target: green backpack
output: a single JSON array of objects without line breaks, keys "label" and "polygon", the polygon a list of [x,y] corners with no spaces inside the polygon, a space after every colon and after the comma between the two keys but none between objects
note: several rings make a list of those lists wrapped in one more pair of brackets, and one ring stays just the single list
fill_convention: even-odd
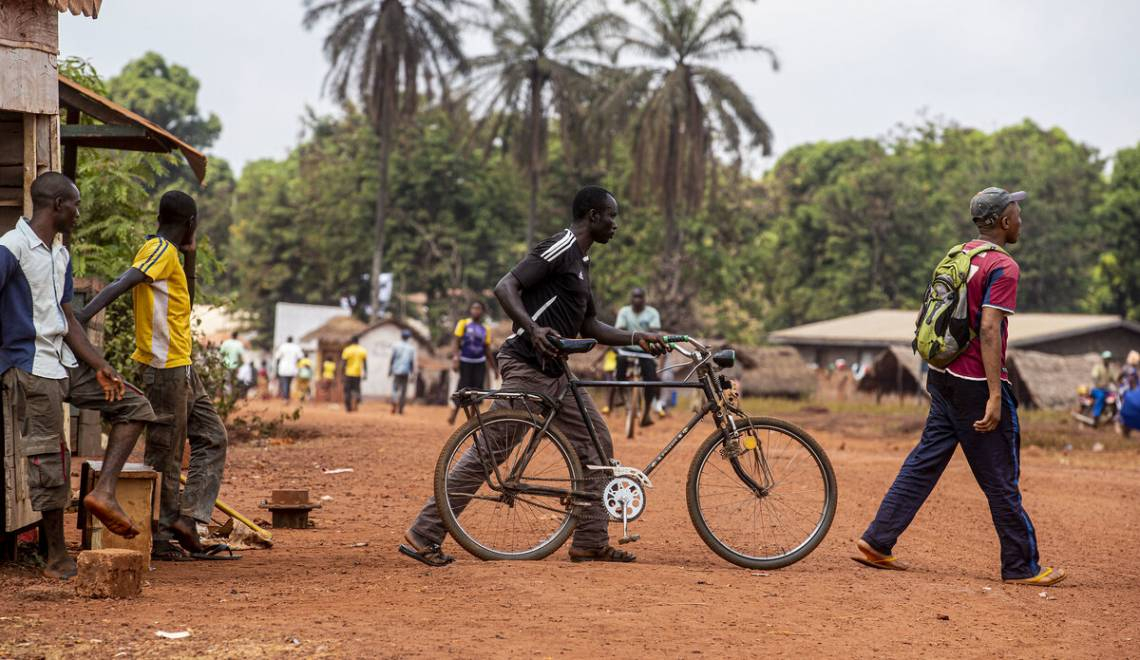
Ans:
[{"label": "green backpack", "polygon": [[912,343],[913,350],[932,366],[941,368],[947,366],[965,350],[969,342],[977,335],[969,323],[966,285],[973,257],[984,252],[995,250],[1008,255],[1004,249],[991,243],[984,243],[968,251],[964,250],[965,244],[954,246],[935,268],[916,321],[915,339]]}]

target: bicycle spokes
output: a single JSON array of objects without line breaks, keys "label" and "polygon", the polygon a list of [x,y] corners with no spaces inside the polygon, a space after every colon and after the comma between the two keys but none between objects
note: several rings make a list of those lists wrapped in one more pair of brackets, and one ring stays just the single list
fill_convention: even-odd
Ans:
[{"label": "bicycle spokes", "polygon": [[812,454],[813,449],[785,430],[777,428],[750,428],[741,431],[736,439],[723,443],[720,451],[709,451],[701,460],[696,488],[700,516],[716,541],[743,557],[765,560],[790,556],[814,538],[825,517],[829,493],[828,477]]},{"label": "bicycle spokes", "polygon": [[568,458],[533,421],[514,419],[485,419],[481,430],[473,430],[455,446],[451,454],[445,482],[448,502],[442,504],[451,508],[465,532],[487,548],[506,554],[527,552],[541,545],[569,522],[572,505],[573,480]]}]

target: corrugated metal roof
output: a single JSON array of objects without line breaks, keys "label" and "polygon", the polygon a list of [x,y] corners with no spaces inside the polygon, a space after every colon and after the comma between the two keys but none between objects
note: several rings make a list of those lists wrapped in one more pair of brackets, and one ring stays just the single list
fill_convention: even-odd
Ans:
[{"label": "corrugated metal roof", "polygon": [[69,12],[73,15],[83,15],[93,18],[97,18],[103,0],[46,0],[46,3],[60,12]]},{"label": "corrugated metal roof", "polygon": [[[916,310],[876,310],[795,327],[770,333],[768,339],[774,343],[805,345],[879,346],[898,345],[909,345],[913,339]],[[1140,326],[1115,315],[1021,313],[1013,316],[1009,324],[1009,342],[1011,346],[1028,345],[1116,327],[1126,326],[1140,332]]]}]

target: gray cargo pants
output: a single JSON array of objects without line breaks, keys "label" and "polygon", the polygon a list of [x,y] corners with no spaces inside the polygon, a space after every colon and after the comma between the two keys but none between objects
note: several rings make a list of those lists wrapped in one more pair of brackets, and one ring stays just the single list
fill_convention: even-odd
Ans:
[{"label": "gray cargo pants", "polygon": [[[156,414],[172,419],[171,425],[151,425],[147,430],[144,461],[162,474],[159,523],[154,539],[168,542],[172,537],[169,527],[183,515],[202,523],[208,523],[221,486],[228,442],[226,429],[198,375],[188,366],[160,369],[144,365],[140,373],[143,389]],[[180,479],[185,440],[188,436],[191,450],[187,483],[180,494]]]},{"label": "gray cargo pants", "polygon": [[[588,394],[582,392],[586,408],[606,456],[598,456],[590,437],[584,420],[570,394],[554,422],[573,446],[583,466],[590,465],[608,465],[608,459],[613,453],[612,442],[608,427]],[[573,538],[572,547],[591,551],[608,545],[608,516],[600,504],[601,493],[606,483],[605,474],[587,470],[586,475],[588,480],[583,490],[598,494],[598,504],[583,508]],[[501,389],[540,393],[555,398],[565,386],[565,377],[551,377],[518,360],[506,355],[500,355],[498,362],[503,381]],[[410,529],[418,543],[442,544],[447,531],[440,517],[434,496],[427,501]],[[470,490],[473,494],[483,482],[481,469],[463,470],[462,465],[479,463],[471,449],[456,463],[455,472],[470,474],[474,477],[470,484],[452,483],[449,487],[458,490]],[[512,407],[510,402],[498,400],[493,402],[491,410]],[[485,434],[484,439],[499,453],[493,434]],[[509,452],[508,446],[501,451],[504,456]]]}]

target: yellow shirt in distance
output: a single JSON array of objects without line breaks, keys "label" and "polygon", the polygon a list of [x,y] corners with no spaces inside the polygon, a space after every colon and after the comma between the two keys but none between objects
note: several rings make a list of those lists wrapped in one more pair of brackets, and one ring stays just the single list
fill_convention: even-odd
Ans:
[{"label": "yellow shirt in distance", "polygon": [[331,380],[335,379],[336,371],[336,362],[332,360],[324,360],[322,367],[322,379],[327,380]]},{"label": "yellow shirt in distance", "polygon": [[361,377],[363,374],[364,365],[368,355],[366,350],[360,344],[349,344],[342,352],[341,356],[345,363],[344,375],[347,377]]},{"label": "yellow shirt in distance", "polygon": [[147,281],[134,287],[133,292],[136,349],[131,359],[156,368],[172,368],[191,364],[190,300],[185,273],[179,259],[177,247],[162,237],[153,236],[138,250],[132,266],[147,276]]}]

